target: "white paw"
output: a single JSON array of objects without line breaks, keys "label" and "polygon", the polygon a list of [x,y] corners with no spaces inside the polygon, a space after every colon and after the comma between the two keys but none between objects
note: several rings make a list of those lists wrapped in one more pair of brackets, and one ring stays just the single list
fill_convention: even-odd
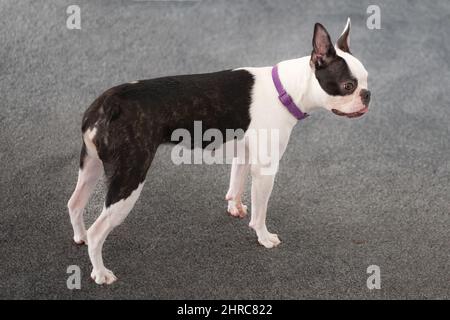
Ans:
[{"label": "white paw", "polygon": [[73,239],[76,244],[79,245],[87,245],[88,243],[86,234],[82,235],[74,235]]},{"label": "white paw", "polygon": [[268,249],[276,247],[281,243],[280,238],[279,240],[278,235],[269,233],[268,232],[260,236],[258,236],[258,242],[263,246]]},{"label": "white paw", "polygon": [[234,217],[243,218],[247,215],[247,206],[242,204],[242,203],[230,200],[228,203],[228,213]]},{"label": "white paw", "polygon": [[91,274],[91,278],[99,285],[106,284],[110,285],[111,284],[117,280],[117,277],[109,270],[105,268],[98,270],[93,270]]}]

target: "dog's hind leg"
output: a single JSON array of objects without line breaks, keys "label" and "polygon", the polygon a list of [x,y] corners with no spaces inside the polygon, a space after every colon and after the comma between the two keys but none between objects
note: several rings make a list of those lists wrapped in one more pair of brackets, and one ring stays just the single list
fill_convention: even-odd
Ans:
[{"label": "dog's hind leg", "polygon": [[104,266],[102,255],[102,247],[107,237],[112,230],[123,222],[134,206],[139,197],[143,186],[147,171],[153,158],[154,153],[139,151],[143,148],[132,148],[128,146],[128,152],[123,154],[109,162],[105,161],[105,172],[108,182],[108,189],[103,210],[101,214],[87,232],[89,256],[93,267],[91,278],[98,284],[112,284],[116,279],[113,273]]},{"label": "dog's hind leg", "polygon": [[74,234],[73,240],[78,244],[83,244],[87,243],[87,239],[85,225],[83,216],[84,210],[93,191],[103,171],[103,166],[101,160],[88,154],[86,149],[86,145],[83,142],[80,158],[80,166],[76,188],[67,204],[69,210],[70,218]]},{"label": "dog's hind leg", "polygon": [[117,279],[111,271],[105,268],[102,256],[102,248],[105,241],[110,232],[116,227],[122,223],[134,206],[141,192],[144,183],[142,181],[128,197],[117,202],[109,206],[105,206],[101,214],[87,232],[88,240],[88,250],[90,259],[93,266],[93,270],[90,277],[98,284],[110,284],[117,280]]}]

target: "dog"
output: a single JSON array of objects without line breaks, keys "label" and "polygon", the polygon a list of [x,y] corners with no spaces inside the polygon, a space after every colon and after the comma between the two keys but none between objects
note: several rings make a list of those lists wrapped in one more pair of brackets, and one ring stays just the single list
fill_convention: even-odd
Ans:
[{"label": "dog", "polygon": [[[82,144],[77,185],[68,205],[75,243],[88,245],[88,252],[93,268],[91,278],[98,284],[110,284],[117,280],[114,274],[103,265],[102,247],[109,233],[125,219],[138,199],[144,184],[147,173],[159,145],[171,142],[171,133],[180,127],[193,132],[193,123],[200,120],[206,129],[214,128],[224,132],[228,129],[241,129],[248,133],[251,129],[277,130],[278,134],[278,153],[270,161],[278,161],[285,151],[292,130],[298,121],[304,119],[312,110],[322,107],[341,117],[358,118],[368,112],[370,97],[368,86],[368,73],[361,62],[351,54],[349,43],[351,23],[349,18],[344,30],[337,42],[333,44],[329,34],[322,24],[316,22],[314,29],[311,55],[302,58],[280,62],[276,67],[242,68],[206,74],[175,76],[126,83],[109,89],[96,99],[86,111],[82,120]],[[232,166],[229,190],[226,196],[228,211],[232,216],[243,218],[248,208],[241,202],[247,175],[252,176],[250,227],[255,230],[259,243],[268,249],[280,245],[279,237],[266,228],[266,217],[268,202],[274,183],[275,174],[261,174],[263,165],[236,158]],[[102,173],[106,176],[107,190],[103,211],[87,232],[82,213]],[[252,149],[246,139],[245,148]]]}]

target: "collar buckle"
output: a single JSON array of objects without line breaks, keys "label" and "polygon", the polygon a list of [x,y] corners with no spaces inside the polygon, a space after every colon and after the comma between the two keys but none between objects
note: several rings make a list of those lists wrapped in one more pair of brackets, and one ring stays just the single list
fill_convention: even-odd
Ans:
[{"label": "collar buckle", "polygon": [[285,91],[284,91],[280,93],[279,98],[280,102],[284,105],[286,106],[288,105],[292,105],[294,101],[293,100],[291,96]]}]

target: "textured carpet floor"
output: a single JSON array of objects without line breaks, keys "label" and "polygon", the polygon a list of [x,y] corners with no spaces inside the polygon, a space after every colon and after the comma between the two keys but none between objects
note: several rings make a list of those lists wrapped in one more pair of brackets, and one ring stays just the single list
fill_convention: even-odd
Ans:
[{"label": "textured carpet floor", "polygon": [[[367,30],[366,23],[368,1],[356,2],[272,0],[175,2],[133,1],[76,1],[81,7],[82,30],[67,30],[66,25],[66,7],[75,1],[6,1],[0,1],[0,195],[0,298],[150,298],[190,299],[217,298],[365,298],[450,298],[449,234],[450,188],[450,113],[449,109],[450,3],[446,1],[376,1],[381,9],[382,30]],[[80,144],[80,126],[82,111],[104,90],[119,83],[171,74],[197,73],[244,66],[263,66],[310,54],[313,23],[323,22],[336,40],[349,16],[353,19],[352,52],[364,62],[369,72],[373,101],[369,115],[354,121],[339,118],[325,111],[316,113],[296,127],[282,163],[270,204],[268,225],[271,230],[280,234],[284,244],[272,251],[258,247],[255,235],[248,228],[248,220],[234,220],[227,216],[223,199],[227,189],[229,166],[174,166],[170,160],[170,147],[160,148],[139,202],[124,224],[112,233],[104,247],[105,262],[120,279],[111,287],[98,287],[89,279],[90,267],[86,247],[74,247],[66,204],[75,185]],[[66,267],[74,264],[82,267],[82,290],[69,291],[66,286]],[[382,290],[368,291],[366,268],[373,263],[381,268]],[[87,221],[91,224],[101,210],[104,191],[100,185],[86,212]]]}]

